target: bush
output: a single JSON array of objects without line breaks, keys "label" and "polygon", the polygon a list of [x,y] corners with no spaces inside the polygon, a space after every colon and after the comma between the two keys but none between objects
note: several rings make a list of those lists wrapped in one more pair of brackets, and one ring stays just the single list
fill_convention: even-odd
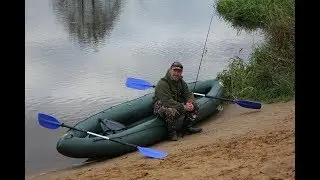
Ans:
[{"label": "bush", "polygon": [[232,22],[233,26],[238,29],[243,29],[251,31],[260,28],[266,33],[266,43],[255,49],[248,63],[240,58],[231,58],[231,62],[227,69],[217,74],[219,79],[220,77],[224,83],[227,97],[248,99],[262,101],[267,103],[287,100],[291,100],[294,96],[295,87],[294,89],[295,57],[295,38],[294,0],[219,0],[216,7],[219,14],[225,19]]}]

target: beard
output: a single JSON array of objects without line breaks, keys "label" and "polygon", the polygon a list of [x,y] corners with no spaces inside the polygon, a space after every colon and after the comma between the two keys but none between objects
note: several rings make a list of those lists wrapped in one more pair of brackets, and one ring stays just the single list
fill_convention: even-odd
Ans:
[{"label": "beard", "polygon": [[181,76],[172,76],[174,75],[171,76],[172,80],[177,81],[181,79]]}]

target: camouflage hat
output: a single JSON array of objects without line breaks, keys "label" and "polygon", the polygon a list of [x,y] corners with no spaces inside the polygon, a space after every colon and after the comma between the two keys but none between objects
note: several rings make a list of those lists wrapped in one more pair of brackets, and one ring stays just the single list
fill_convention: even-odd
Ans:
[{"label": "camouflage hat", "polygon": [[172,64],[170,68],[173,69],[178,69],[183,70],[183,66],[180,62],[176,61],[173,63]]}]

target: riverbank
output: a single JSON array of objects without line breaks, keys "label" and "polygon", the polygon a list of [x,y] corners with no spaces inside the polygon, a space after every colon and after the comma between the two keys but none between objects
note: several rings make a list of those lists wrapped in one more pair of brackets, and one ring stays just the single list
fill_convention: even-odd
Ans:
[{"label": "riverbank", "polygon": [[182,139],[176,142],[172,142],[166,141],[153,146],[153,148],[160,149],[168,152],[169,156],[163,160],[147,159],[143,157],[137,152],[130,153],[116,158],[73,168],[34,176],[25,178],[31,180],[69,179],[140,179],[206,179],[210,178],[219,179],[294,179],[295,175],[295,161],[294,136],[295,132],[294,128],[295,120],[295,101],[293,101],[270,104],[264,104],[261,110],[256,110],[246,109],[234,104],[225,105],[223,110],[216,115],[209,118],[200,124],[203,129],[202,133],[186,136]]},{"label": "riverbank", "polygon": [[218,13],[222,18],[231,23],[234,28],[238,30],[242,30],[253,31],[260,28],[265,34],[266,39],[264,43],[253,50],[253,52],[249,59],[242,59],[237,57],[232,58],[228,68],[219,73],[218,77],[222,78],[226,92],[225,96],[237,99],[249,99],[269,103],[293,99],[295,92],[295,8],[293,0],[288,0],[274,1],[268,0],[264,1],[254,0],[217,0],[216,9]]}]

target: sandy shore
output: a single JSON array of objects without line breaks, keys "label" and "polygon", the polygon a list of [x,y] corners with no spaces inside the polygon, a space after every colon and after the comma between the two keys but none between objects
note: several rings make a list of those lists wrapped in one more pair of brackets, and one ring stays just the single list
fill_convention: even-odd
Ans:
[{"label": "sandy shore", "polygon": [[151,147],[153,148],[169,152],[168,158],[161,160],[145,158],[137,152],[130,153],[117,158],[112,159],[73,168],[34,176],[25,178],[36,180],[40,179],[47,180],[53,179],[76,180],[89,179],[93,180],[106,179],[110,180],[117,179],[131,180],[138,179],[181,179],[185,180],[220,179],[241,179],[246,180],[255,179],[259,180],[274,179],[295,179],[295,151],[294,146],[295,140],[294,136],[295,132],[295,105],[293,100],[289,102],[264,105],[261,110],[256,110],[246,109],[234,104],[225,106],[224,110],[199,125],[204,129],[202,133],[186,136],[178,141],[174,142],[165,141]]}]

